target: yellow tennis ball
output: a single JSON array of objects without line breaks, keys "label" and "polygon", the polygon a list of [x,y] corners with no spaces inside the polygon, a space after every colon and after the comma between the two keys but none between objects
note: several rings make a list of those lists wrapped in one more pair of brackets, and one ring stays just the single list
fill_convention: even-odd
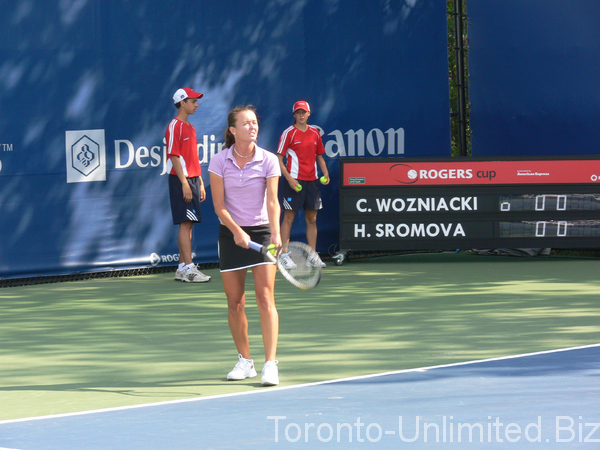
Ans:
[{"label": "yellow tennis ball", "polygon": [[320,182],[323,184],[327,183],[328,179],[327,177],[323,176],[320,178]]},{"label": "yellow tennis ball", "polygon": [[276,246],[274,244],[270,244],[265,248],[273,255],[275,255],[276,251]]},{"label": "yellow tennis ball", "polygon": [[302,185],[298,184],[296,187],[296,191],[299,192],[302,190]]}]

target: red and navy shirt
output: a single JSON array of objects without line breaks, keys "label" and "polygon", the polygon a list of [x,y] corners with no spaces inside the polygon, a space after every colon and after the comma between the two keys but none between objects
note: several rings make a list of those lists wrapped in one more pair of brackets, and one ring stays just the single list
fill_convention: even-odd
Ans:
[{"label": "red and navy shirt", "polygon": [[171,161],[171,156],[179,156],[183,171],[186,178],[192,178],[201,176],[201,168],[198,153],[196,134],[194,126],[186,123],[176,118],[174,118],[169,124],[165,133],[168,163],[167,164],[167,171],[169,174],[176,175]]},{"label": "red and navy shirt", "polygon": [[291,176],[296,179],[306,181],[312,181],[318,179],[318,172],[317,168],[316,157],[325,153],[325,150],[319,130],[309,125],[306,131],[299,130],[296,126],[292,125],[283,132],[280,138],[277,153],[287,157],[286,163],[286,167]]}]

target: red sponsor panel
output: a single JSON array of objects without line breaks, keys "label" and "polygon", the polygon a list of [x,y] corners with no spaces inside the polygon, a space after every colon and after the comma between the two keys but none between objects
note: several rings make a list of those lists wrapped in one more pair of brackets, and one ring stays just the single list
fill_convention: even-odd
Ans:
[{"label": "red sponsor panel", "polygon": [[522,160],[500,161],[453,161],[433,162],[413,161],[347,162],[343,163],[343,174],[342,187],[370,186],[399,186],[456,185],[492,185],[547,184],[581,184],[600,183],[600,159],[575,160]]}]

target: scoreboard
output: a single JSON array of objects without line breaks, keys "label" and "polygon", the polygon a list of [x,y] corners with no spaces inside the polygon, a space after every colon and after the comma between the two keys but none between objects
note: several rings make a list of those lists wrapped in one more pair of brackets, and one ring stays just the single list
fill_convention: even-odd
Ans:
[{"label": "scoreboard", "polygon": [[340,250],[390,250],[494,248],[600,248],[600,157],[587,156],[536,159],[446,158],[412,159],[404,158],[340,159]]}]

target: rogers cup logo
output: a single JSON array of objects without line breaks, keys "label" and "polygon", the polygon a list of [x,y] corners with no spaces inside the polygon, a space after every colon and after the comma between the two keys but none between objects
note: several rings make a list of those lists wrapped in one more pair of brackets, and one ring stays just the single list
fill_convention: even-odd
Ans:
[{"label": "rogers cup logo", "polygon": [[389,170],[397,181],[404,184],[411,184],[415,183],[419,180],[418,171],[409,165],[405,164],[396,164],[391,166]]},{"label": "rogers cup logo", "polygon": [[[419,182],[428,184],[434,182],[433,180],[465,180],[472,179],[474,175],[474,169],[467,167],[456,167],[452,165],[437,165],[433,168],[422,164],[417,166],[418,168],[402,163],[391,165],[389,171],[396,181],[403,184],[413,184]],[[479,170],[476,175],[479,178],[484,178],[493,179],[498,174],[492,170]]]},{"label": "rogers cup logo", "polygon": [[66,131],[66,146],[65,144],[66,157],[67,183],[98,181],[106,181],[106,173],[105,140],[104,130],[83,130],[81,131]]},{"label": "rogers cup logo", "polygon": [[150,256],[150,262],[152,266],[156,266],[157,265],[161,262],[161,258],[157,253],[153,252]]}]

